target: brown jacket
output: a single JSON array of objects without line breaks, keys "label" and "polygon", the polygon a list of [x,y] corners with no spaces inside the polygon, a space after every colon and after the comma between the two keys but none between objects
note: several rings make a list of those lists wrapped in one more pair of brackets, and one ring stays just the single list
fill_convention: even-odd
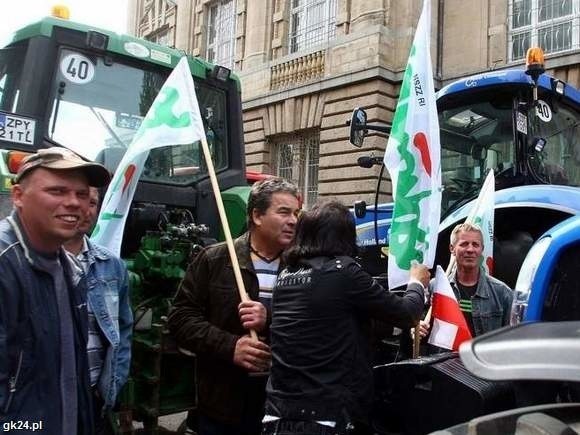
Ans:
[{"label": "brown jacket", "polygon": [[[236,341],[248,332],[244,330],[239,319],[238,306],[240,299],[226,244],[220,243],[204,249],[189,266],[175,298],[173,308],[169,316],[169,328],[181,347],[196,353],[197,361],[198,405],[200,412],[225,424],[239,425],[243,409],[250,397],[247,385],[253,383],[244,370],[232,363]],[[246,233],[234,241],[234,245],[246,290],[251,299],[258,300],[259,288],[258,280],[250,257],[249,242],[249,235]]]}]

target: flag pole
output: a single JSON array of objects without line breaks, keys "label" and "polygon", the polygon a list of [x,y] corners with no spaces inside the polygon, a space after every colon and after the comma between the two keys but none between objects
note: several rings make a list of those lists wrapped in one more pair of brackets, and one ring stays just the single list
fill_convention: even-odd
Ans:
[{"label": "flag pole", "polygon": [[[206,137],[204,136],[200,139],[204,156],[211,182],[213,192],[216,202],[220,219],[222,226],[229,254],[233,269],[240,298],[242,302],[246,302],[250,300],[245,288],[242,278],[239,264],[234,247],[233,241],[226,214],[214,167]],[[250,334],[251,338],[257,340],[258,338],[255,330],[250,330]]]},{"label": "flag pole", "polygon": [[[417,359],[420,355],[420,346],[421,338],[419,332],[420,327],[420,323],[419,323],[414,327],[413,342],[413,359]],[[428,314],[429,316],[430,310],[430,308]]]}]

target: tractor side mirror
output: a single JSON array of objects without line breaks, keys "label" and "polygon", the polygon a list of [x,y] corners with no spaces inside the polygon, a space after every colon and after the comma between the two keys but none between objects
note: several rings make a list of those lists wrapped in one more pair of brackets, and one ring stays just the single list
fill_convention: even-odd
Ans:
[{"label": "tractor side mirror", "polygon": [[367,205],[365,201],[363,200],[357,200],[354,204],[354,208],[355,216],[359,219],[363,219],[366,215],[366,209]]},{"label": "tractor side mirror", "polygon": [[367,115],[363,108],[354,108],[350,122],[350,132],[349,139],[350,143],[359,148],[362,146],[367,130],[366,131]]}]

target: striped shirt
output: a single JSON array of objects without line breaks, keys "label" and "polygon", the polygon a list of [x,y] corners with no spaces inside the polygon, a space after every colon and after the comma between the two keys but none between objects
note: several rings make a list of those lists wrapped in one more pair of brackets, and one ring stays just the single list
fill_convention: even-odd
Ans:
[{"label": "striped shirt", "polygon": [[458,301],[460,309],[465,317],[466,321],[472,335],[475,336],[473,320],[472,307],[473,304],[472,299],[476,292],[478,283],[472,286],[464,286],[457,282],[457,287],[459,291],[460,295],[459,301]]},{"label": "striped shirt", "polygon": [[[87,304],[88,318],[88,336],[87,347],[89,371],[91,386],[95,386],[97,384],[101,371],[106,353],[106,349],[104,345],[105,339],[90,305],[91,304]],[[76,257],[77,262],[79,263],[86,277],[89,269],[88,246],[85,239],[84,241],[82,250]]]},{"label": "striped shirt", "polygon": [[271,314],[271,309],[272,293],[276,280],[280,263],[280,259],[279,257],[269,262],[261,258],[255,254],[251,252],[251,259],[258,278],[259,286],[259,300],[266,308],[269,314]]}]

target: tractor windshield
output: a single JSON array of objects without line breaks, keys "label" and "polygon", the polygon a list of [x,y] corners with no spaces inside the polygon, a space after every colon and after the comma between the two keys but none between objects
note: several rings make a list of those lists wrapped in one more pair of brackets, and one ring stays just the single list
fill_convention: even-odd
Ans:
[{"label": "tractor windshield", "polygon": [[556,106],[552,103],[540,99],[536,112],[532,111],[530,118],[529,168],[540,181],[545,183],[574,186],[580,186],[580,114],[570,106],[558,103]]},{"label": "tractor windshield", "polygon": [[512,125],[512,98],[508,96],[479,102],[470,101],[470,103],[439,111],[439,118],[441,145],[441,161],[443,192],[442,214],[455,208],[477,195],[489,169],[494,169],[497,178],[504,177],[508,178],[514,175],[515,154]]},{"label": "tractor windshield", "polygon": [[20,83],[21,73],[24,61],[24,57],[26,50],[25,44],[21,44],[16,46],[0,50],[0,110],[8,112],[15,112],[18,104],[18,98],[20,94]]},{"label": "tractor windshield", "polygon": [[[515,95],[509,92],[493,94],[487,92],[477,97],[461,100],[469,103],[445,107],[445,102],[439,109],[443,195],[442,213],[454,210],[477,195],[488,171],[493,168],[496,176],[496,189],[522,184],[513,177],[520,177],[517,159],[523,159],[528,170],[528,183],[541,183],[574,186],[580,186],[580,113],[572,107],[561,102],[553,102],[546,92],[534,107],[527,111],[527,117],[524,112],[513,114],[513,107],[525,107],[528,102],[514,101]],[[527,132],[525,148],[517,153],[513,142],[515,118],[519,124],[518,130]]]},{"label": "tractor windshield", "polygon": [[[154,99],[169,73],[158,69],[144,69],[120,62],[108,55],[102,56],[69,49],[61,49],[57,66],[58,70],[52,83],[50,117],[46,133],[48,137],[90,159],[102,161],[108,166],[117,164],[131,142]],[[194,144],[162,147],[151,151],[142,175],[143,180],[163,183],[188,184],[207,175],[199,142]],[[216,171],[227,166],[226,92],[196,81],[196,91]]]}]

